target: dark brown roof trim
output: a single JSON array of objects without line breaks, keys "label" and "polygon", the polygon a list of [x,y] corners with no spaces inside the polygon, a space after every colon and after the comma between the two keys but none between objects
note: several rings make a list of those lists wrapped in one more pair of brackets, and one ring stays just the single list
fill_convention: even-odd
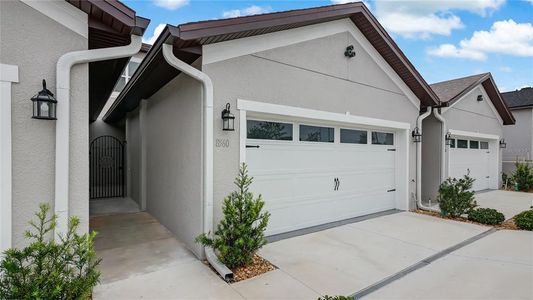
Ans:
[{"label": "dark brown roof trim", "polygon": [[[168,66],[162,57],[161,46],[165,43],[174,44],[174,54],[181,59],[191,63],[201,55],[201,47],[204,45],[241,38],[285,30],[347,18],[351,19],[354,23],[386,61],[420,100],[422,107],[439,105],[438,98],[430,87],[379,23],[362,3],[343,4],[250,16],[219,20],[204,21],[184,24],[177,26],[167,25],[147,54],[145,58],[116,100],[114,104],[106,114],[103,120],[114,123],[124,117],[126,113],[136,108],[140,100],[148,98],[179,73]],[[152,71],[158,67],[165,71]]]}]

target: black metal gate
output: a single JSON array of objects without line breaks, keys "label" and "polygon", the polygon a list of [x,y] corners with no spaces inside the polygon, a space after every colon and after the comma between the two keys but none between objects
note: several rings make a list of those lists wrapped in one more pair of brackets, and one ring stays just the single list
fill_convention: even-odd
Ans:
[{"label": "black metal gate", "polygon": [[90,198],[100,198],[123,197],[125,193],[124,158],[124,144],[118,139],[112,136],[101,136],[91,141],[89,154],[90,160]]}]

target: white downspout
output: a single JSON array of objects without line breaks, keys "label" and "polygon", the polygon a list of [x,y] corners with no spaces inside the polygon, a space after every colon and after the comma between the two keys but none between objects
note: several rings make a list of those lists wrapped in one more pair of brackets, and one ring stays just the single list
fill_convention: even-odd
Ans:
[{"label": "white downspout", "polygon": [[[213,224],[213,101],[213,85],[211,80],[208,75],[177,58],[173,53],[173,46],[169,44],[162,44],[163,55],[168,64],[187,75],[197,80],[202,83],[203,93],[203,186],[203,232],[208,235],[214,231]],[[217,258],[212,248],[204,247],[205,254],[208,261],[223,278],[227,281],[233,280],[233,273],[224,265]]]},{"label": "white downspout", "polygon": [[447,123],[445,118],[439,113],[438,109],[433,109],[433,113],[434,115],[438,120],[442,122],[441,141],[441,175],[440,182],[444,181],[446,177],[446,142],[445,138],[447,131]]},{"label": "white downspout", "polygon": [[416,190],[417,207],[420,209],[429,211],[438,212],[440,213],[440,210],[431,207],[425,206],[422,202],[421,192],[422,192],[421,182],[422,174],[422,144],[424,141],[422,126],[422,121],[432,113],[432,107],[428,107],[426,112],[418,116],[417,121],[417,125],[419,131],[422,135],[422,142],[416,143]]},{"label": "white downspout", "polygon": [[[140,51],[142,43],[142,36],[132,35],[130,44],[125,46],[88,50],[75,51],[67,53],[61,56],[57,62],[56,69],[56,91],[58,103],[57,107],[56,136],[55,181],[55,200],[54,210],[57,217],[57,226],[55,232],[59,234],[64,234],[68,228],[69,206],[69,148],[70,120],[70,80],[71,68],[77,64],[114,59],[132,56]],[[58,234],[54,235],[58,240]]]}]

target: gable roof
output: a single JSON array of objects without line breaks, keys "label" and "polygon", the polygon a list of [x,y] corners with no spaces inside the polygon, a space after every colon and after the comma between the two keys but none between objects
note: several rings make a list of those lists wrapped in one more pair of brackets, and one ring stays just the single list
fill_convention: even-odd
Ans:
[{"label": "gable roof", "polygon": [[533,87],[526,87],[519,90],[508,92],[502,93],[503,98],[508,106],[511,110],[518,109],[533,107]]},{"label": "gable roof", "polygon": [[492,77],[491,73],[484,73],[436,83],[430,85],[440,100],[445,106],[449,106],[459,100],[465,95],[480,84],[482,85],[490,99],[503,121],[503,125],[510,125],[515,124],[515,120],[513,116],[502,97]]},{"label": "gable roof", "polygon": [[167,25],[158,38],[130,81],[123,90],[111,108],[104,117],[105,121],[115,122],[123,118],[128,111],[135,109],[141,99],[146,99],[180,73],[167,64],[162,56],[161,46],[165,43],[173,44],[174,54],[183,61],[191,63],[202,55],[202,46],[210,44],[285,30],[347,18],[351,20],[398,75],[420,100],[423,107],[437,105],[438,98],[433,91],[376,19],[361,2],[349,3],[250,16],[188,23],[176,26]]},{"label": "gable roof", "polygon": [[[123,46],[129,44],[131,35],[142,35],[149,24],[150,20],[136,15],[135,11],[117,0],[64,0],[88,15],[88,49],[94,49]],[[92,123],[97,118],[112,92],[115,84],[129,61],[129,57],[89,63],[89,119]]]}]

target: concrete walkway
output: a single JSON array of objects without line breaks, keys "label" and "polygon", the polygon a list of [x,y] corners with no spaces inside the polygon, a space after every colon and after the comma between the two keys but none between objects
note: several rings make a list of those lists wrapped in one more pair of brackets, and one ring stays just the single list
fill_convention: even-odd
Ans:
[{"label": "concrete walkway", "polygon": [[503,213],[506,219],[510,219],[519,213],[530,208],[533,204],[533,193],[517,192],[511,191],[495,190],[493,191],[484,192],[476,194],[475,198],[477,202],[480,207],[490,208],[494,208]]}]

